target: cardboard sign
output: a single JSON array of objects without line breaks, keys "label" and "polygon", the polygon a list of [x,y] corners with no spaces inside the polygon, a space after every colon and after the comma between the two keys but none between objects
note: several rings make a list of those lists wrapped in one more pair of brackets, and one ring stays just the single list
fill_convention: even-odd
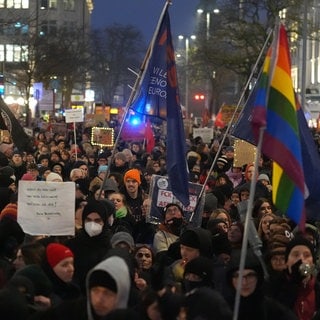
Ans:
[{"label": "cardboard sign", "polygon": [[167,176],[152,175],[150,186],[150,190],[149,194],[151,199],[151,204],[149,212],[147,212],[147,221],[153,223],[157,224],[163,222],[163,210],[166,205],[170,203],[176,203],[182,207],[184,213],[184,217],[187,222],[193,226],[198,227],[201,225],[202,214],[205,200],[204,195],[200,200],[199,197],[202,187],[202,185],[194,183],[189,182],[189,195],[190,203],[188,207],[184,207],[176,198],[173,194],[169,180]]},{"label": "cardboard sign", "polygon": [[75,182],[56,182],[34,181],[19,181],[18,194],[18,222],[21,226],[24,232],[31,235],[54,235],[58,236],[69,235],[74,235],[75,229]]},{"label": "cardboard sign", "polygon": [[234,143],[234,166],[237,167],[241,167],[246,164],[253,163],[255,158],[256,152],[256,147],[249,143],[245,141],[240,139],[236,139]]},{"label": "cardboard sign", "polygon": [[97,127],[93,127],[91,131],[91,144],[94,145],[98,145],[102,147],[104,146],[108,147],[113,146],[114,142],[114,132],[113,128]]}]

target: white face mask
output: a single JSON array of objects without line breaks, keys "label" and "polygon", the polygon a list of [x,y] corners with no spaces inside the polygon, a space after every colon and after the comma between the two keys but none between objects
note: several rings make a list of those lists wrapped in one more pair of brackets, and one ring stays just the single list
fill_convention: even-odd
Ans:
[{"label": "white face mask", "polygon": [[85,225],[85,230],[90,237],[93,237],[99,235],[102,231],[103,226],[102,225],[95,222],[86,222]]}]

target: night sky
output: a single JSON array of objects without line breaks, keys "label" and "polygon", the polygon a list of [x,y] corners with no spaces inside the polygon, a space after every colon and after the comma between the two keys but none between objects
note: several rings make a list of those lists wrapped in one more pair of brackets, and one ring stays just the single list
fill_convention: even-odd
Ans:
[{"label": "night sky", "polygon": [[[165,0],[117,0],[113,1],[109,0],[94,0],[94,10],[91,17],[92,25],[93,28],[102,28],[117,23],[123,25],[133,25],[139,29],[145,36],[146,43],[148,43],[151,39],[165,3]],[[176,37],[181,34],[187,36],[193,35],[196,19],[196,10],[200,0],[173,0],[169,10],[171,25],[172,36]]]}]

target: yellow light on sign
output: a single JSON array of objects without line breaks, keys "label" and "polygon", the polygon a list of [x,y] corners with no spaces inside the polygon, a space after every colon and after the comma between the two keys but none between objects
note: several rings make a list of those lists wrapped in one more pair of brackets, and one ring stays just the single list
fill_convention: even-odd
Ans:
[{"label": "yellow light on sign", "polygon": [[110,114],[118,114],[118,108],[110,108]]}]

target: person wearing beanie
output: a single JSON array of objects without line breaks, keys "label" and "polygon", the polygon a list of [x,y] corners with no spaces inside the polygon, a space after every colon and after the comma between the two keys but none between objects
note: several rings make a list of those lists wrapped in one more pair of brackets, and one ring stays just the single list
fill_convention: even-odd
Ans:
[{"label": "person wearing beanie", "polygon": [[[55,320],[67,320],[84,319],[88,320],[119,319],[140,319],[139,314],[133,311],[130,306],[132,281],[131,283],[129,268],[126,260],[122,257],[113,255],[96,264],[88,273],[86,277],[85,284],[86,291],[83,296],[77,299],[64,301],[55,307],[36,314],[32,319]],[[117,311],[127,311],[125,315],[131,315],[128,317],[118,317],[112,318],[112,314]]]},{"label": "person wearing beanie", "polygon": [[11,161],[10,159],[9,164],[14,170],[14,174],[17,180],[20,180],[23,174],[26,173],[27,169],[26,164],[23,160],[21,152],[20,152],[16,149],[15,149],[12,156]]},{"label": "person wearing beanie", "polygon": [[106,197],[108,197],[109,194],[116,192],[116,193],[119,192],[119,189],[117,184],[115,180],[116,179],[110,178],[106,178],[104,182],[103,189]]},{"label": "person wearing beanie", "polygon": [[320,307],[320,284],[316,277],[315,262],[315,249],[312,243],[302,235],[297,235],[286,245],[285,258],[287,268],[283,271],[277,279],[270,284],[269,293],[272,296],[284,305],[293,310],[298,318],[303,320],[308,319],[312,319],[315,313]]},{"label": "person wearing beanie", "polygon": [[225,297],[230,306],[233,310],[235,304],[236,292],[240,281],[241,281],[240,294],[240,302],[238,316],[238,320],[254,320],[258,319],[271,320],[275,319],[292,320],[296,320],[297,318],[291,310],[280,303],[275,299],[266,295],[264,288],[265,284],[265,276],[263,268],[258,258],[250,248],[248,248],[245,258],[245,263],[241,279],[239,267],[243,250],[236,250],[232,251],[231,258],[228,267],[226,275],[227,282],[231,290],[231,295]]},{"label": "person wearing beanie", "polygon": [[102,202],[105,200],[96,200],[90,199],[84,207],[82,214],[82,229],[78,232],[74,238],[70,239],[65,244],[70,248],[74,254],[74,259],[75,273],[74,278],[76,282],[80,284],[82,292],[85,295],[85,279],[87,272],[103,259],[110,247],[111,232],[108,220],[109,216],[113,215],[114,209],[112,203],[107,206]]},{"label": "person wearing beanie", "polygon": [[61,176],[62,175],[58,175],[60,174],[54,172],[51,172],[47,175],[46,180],[48,182],[63,182],[63,180]]},{"label": "person wearing beanie", "polygon": [[153,241],[153,247],[156,253],[156,254],[162,251],[167,251],[171,244],[175,243],[179,238],[181,232],[184,226],[184,213],[181,207],[177,204],[173,203],[169,203],[164,209],[164,218],[159,226],[159,230],[155,233]]},{"label": "person wearing beanie", "polygon": [[45,272],[52,284],[54,297],[52,299],[52,303],[55,305],[61,303],[62,301],[75,299],[80,297],[80,288],[73,282],[74,268],[74,256],[72,251],[66,246],[59,243],[49,243],[46,248],[46,258],[43,267],[44,272]]},{"label": "person wearing beanie", "polygon": [[183,280],[183,272],[184,274],[186,264],[192,260],[200,256],[206,257],[212,259],[213,254],[212,241],[211,235],[209,231],[205,229],[201,228],[195,228],[184,231],[180,236],[178,242],[180,245],[180,253],[181,259],[176,260],[170,267],[172,273],[175,281],[179,283]]},{"label": "person wearing beanie", "polygon": [[117,152],[114,157],[114,159],[110,167],[110,172],[114,172],[119,173],[123,175],[129,168],[129,163],[127,162],[127,158],[125,154],[122,152]]},{"label": "person wearing beanie", "polygon": [[111,243],[112,248],[117,248],[117,247],[126,249],[127,250],[131,253],[134,251],[135,245],[134,240],[130,233],[124,231],[121,231],[117,232],[112,236],[110,241]]},{"label": "person wearing beanie", "polygon": [[10,202],[10,203],[6,205],[2,211],[0,213],[0,221],[5,217],[9,217],[11,219],[15,221],[17,221],[17,205],[16,201],[15,203]]},{"label": "person wearing beanie", "polygon": [[119,191],[124,194],[126,199],[127,205],[136,221],[137,222],[142,219],[142,211],[141,207],[143,203],[145,196],[144,192],[141,186],[141,172],[137,169],[131,169],[126,171],[123,178],[124,186]]},{"label": "person wearing beanie", "polygon": [[203,256],[199,256],[188,262],[185,266],[182,284],[183,292],[187,293],[197,288],[204,287],[214,288],[213,275],[214,267],[212,259]]},{"label": "person wearing beanie", "polygon": [[22,181],[36,181],[36,179],[33,175],[29,173],[25,173],[21,178]]},{"label": "person wearing beanie", "polygon": [[124,183],[125,183],[129,180],[135,180],[140,186],[141,182],[141,178],[140,173],[138,169],[131,169],[127,171],[124,175]]}]

